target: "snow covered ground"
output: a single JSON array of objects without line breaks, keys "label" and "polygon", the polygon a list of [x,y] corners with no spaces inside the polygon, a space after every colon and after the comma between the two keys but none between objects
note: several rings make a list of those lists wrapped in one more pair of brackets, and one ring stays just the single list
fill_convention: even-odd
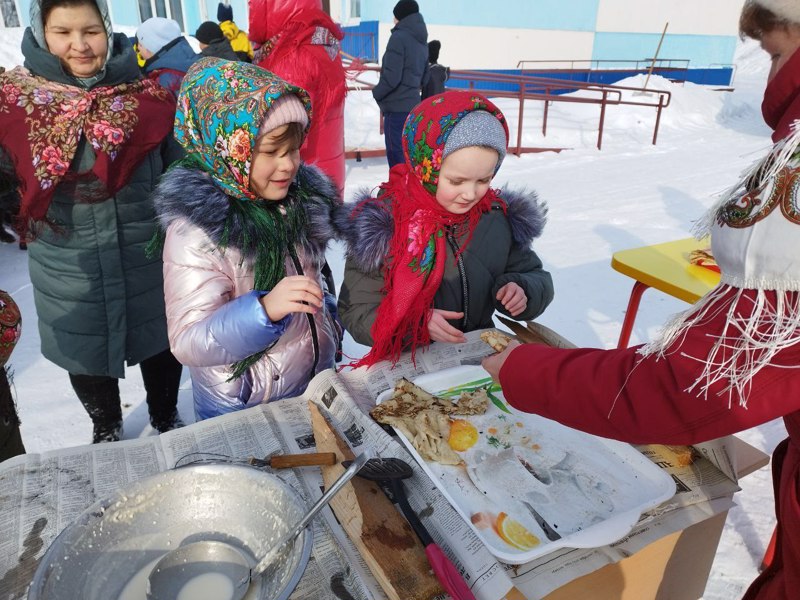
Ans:
[{"label": "snow covered ground", "polygon": [[[542,115],[541,103],[531,103],[526,110],[524,146],[570,147],[570,151],[508,157],[494,182],[535,189],[550,206],[549,224],[534,247],[553,275],[557,296],[540,321],[581,346],[615,347],[633,281],[610,268],[611,254],[618,250],[687,237],[691,225],[736,178],[741,170],[770,146],[769,131],[760,118],[760,104],[768,67],[768,57],[755,43],[741,43],[736,56],[735,92],[717,92],[687,83],[683,87],[653,76],[649,86],[672,91],[672,103],[663,113],[657,146],[651,144],[655,110],[609,106],[602,151],[595,150],[599,106],[556,103],[551,108],[546,139],[538,131]],[[23,310],[23,335],[11,359],[26,448],[31,452],[84,444],[91,438],[91,422],[70,387],[66,373],[40,356],[35,310],[25,254],[14,244],[1,244],[0,249],[0,288],[9,291]],[[729,516],[704,599],[727,600],[739,597],[755,575],[774,525],[769,469],[764,469],[742,481],[743,492],[736,497],[738,505]],[[347,97],[346,134],[348,147],[382,148],[377,109],[368,92],[354,92]],[[643,298],[630,343],[649,341],[670,315],[687,307],[681,301],[651,290]],[[125,419],[125,439],[155,434],[149,426],[140,371],[133,367],[121,386]],[[389,174],[385,159],[366,159],[362,162],[348,161],[346,198],[350,198],[359,187],[375,187]],[[776,421],[743,433],[744,440],[769,453],[786,434],[782,422]],[[5,30],[0,43],[0,65],[9,68],[22,62],[19,46],[22,30]],[[179,407],[184,420],[192,421],[191,384],[185,373]],[[339,282],[343,268],[342,246],[332,245],[327,257]],[[516,102],[500,99],[512,131],[516,131]],[[347,338],[344,352],[355,357],[364,349]],[[644,78],[635,78],[624,83],[639,86]]]}]

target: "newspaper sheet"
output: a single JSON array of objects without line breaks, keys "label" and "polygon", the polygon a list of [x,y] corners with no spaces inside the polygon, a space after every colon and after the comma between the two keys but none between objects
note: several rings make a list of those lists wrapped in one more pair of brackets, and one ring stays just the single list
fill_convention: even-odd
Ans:
[{"label": "newspaper sheet", "polygon": [[[262,458],[277,453],[311,452],[315,449],[307,405],[309,399],[324,407],[357,454],[364,447],[384,456],[396,456],[415,464],[405,449],[366,414],[377,396],[402,376],[410,378],[454,366],[477,363],[492,350],[479,339],[480,332],[471,332],[465,345],[435,345],[412,361],[409,356],[392,369],[386,365],[338,373],[330,370],[318,375],[301,396],[204,421],[154,437],[100,445],[87,446],[17,457],[0,465],[0,600],[24,598],[39,561],[54,538],[92,503],[131,482],[198,458],[245,459],[251,456]],[[461,571],[479,600],[536,599],[580,576],[625,558],[653,541],[728,509],[737,485],[709,461],[707,452],[695,449],[649,446],[639,449],[675,478],[679,491],[676,497],[646,515],[624,539],[601,549],[564,549],[525,565],[508,566],[494,558],[419,467],[412,478],[405,481],[411,503],[438,544]],[[352,598],[356,600],[382,600],[387,598],[329,509],[324,509],[323,518],[315,520],[312,557],[292,600]],[[321,495],[321,474],[317,468],[281,470],[281,476],[311,502]]]}]

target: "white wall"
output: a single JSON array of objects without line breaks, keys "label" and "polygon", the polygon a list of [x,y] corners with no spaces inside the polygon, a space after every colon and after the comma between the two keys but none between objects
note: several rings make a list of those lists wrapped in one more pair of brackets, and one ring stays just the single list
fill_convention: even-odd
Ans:
[{"label": "white wall", "polygon": [[738,31],[738,20],[744,0],[599,0],[596,30],[602,32],[662,33],[665,22],[669,22],[668,33],[678,34],[725,35],[736,35]]},{"label": "white wall", "polygon": [[[583,59],[591,59],[593,46],[593,32],[515,29],[511,28],[482,28],[436,25],[428,25],[428,40],[437,39],[442,43],[439,62],[454,69],[516,69],[519,60]],[[379,36],[381,47],[379,54],[382,58],[390,34],[391,24],[379,24]]]}]

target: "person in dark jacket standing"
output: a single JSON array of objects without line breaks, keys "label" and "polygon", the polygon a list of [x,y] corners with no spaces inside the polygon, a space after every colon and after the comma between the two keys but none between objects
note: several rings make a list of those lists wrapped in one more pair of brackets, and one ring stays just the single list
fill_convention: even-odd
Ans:
[{"label": "person in dark jacket standing", "polygon": [[409,113],[421,100],[421,90],[428,77],[427,29],[416,0],[400,0],[393,9],[395,21],[382,61],[380,78],[372,93],[384,117],[384,136],[388,163],[390,168],[404,161],[401,141],[403,125]]},{"label": "person in dark jacket standing", "polygon": [[428,62],[429,76],[427,82],[423,85],[422,92],[422,98],[423,100],[431,96],[445,92],[445,83],[449,78],[450,68],[438,63],[439,55],[442,43],[438,40],[431,40],[428,44],[429,57]]},{"label": "person in dark jacket standing", "polygon": [[176,99],[183,77],[188,69],[199,57],[182,34],[179,24],[175,20],[159,17],[153,17],[143,22],[136,31],[137,44],[140,52],[145,61],[142,69],[146,76],[171,92]]},{"label": "person in dark jacket standing", "polygon": [[212,21],[206,21],[199,26],[194,36],[198,40],[201,50],[200,54],[204,57],[215,57],[232,61],[237,61],[241,60],[239,55],[234,51],[230,41],[225,35],[219,24]]},{"label": "person in dark jacket standing", "polygon": [[73,388],[93,422],[93,442],[115,441],[121,438],[122,416],[118,379],[125,376],[125,366],[140,364],[152,426],[161,433],[181,425],[176,406],[182,368],[168,348],[161,259],[146,257],[145,248],[155,232],[155,212],[149,196],[159,175],[182,153],[172,138],[175,100],[166,90],[141,76],[131,44],[124,34],[113,33],[105,0],[34,0],[21,48],[25,63],[0,77],[0,173],[15,183],[21,197],[19,217],[29,241],[29,267],[37,313],[42,355],[67,371]]}]

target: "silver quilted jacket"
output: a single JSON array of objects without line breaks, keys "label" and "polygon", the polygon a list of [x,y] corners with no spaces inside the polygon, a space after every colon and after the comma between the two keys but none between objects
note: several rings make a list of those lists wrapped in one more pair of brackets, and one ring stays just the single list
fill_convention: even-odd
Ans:
[{"label": "silver quilted jacket", "polygon": [[[198,420],[265,402],[302,393],[313,375],[333,366],[338,334],[335,319],[335,300],[329,295],[323,308],[310,319],[305,313],[293,313],[275,324],[269,320],[259,301],[268,290],[254,290],[252,262],[237,247],[235,233],[224,251],[217,246],[221,232],[218,212],[230,201],[203,173],[176,167],[161,180],[154,198],[159,217],[167,232],[163,252],[166,308],[170,348],[178,360],[189,368],[192,379],[195,410]],[[287,257],[286,275],[303,274],[316,279],[325,290],[319,271],[324,261],[324,249],[331,235],[329,193],[335,195],[332,184],[317,170],[306,166],[297,181],[313,184],[311,200],[305,204],[309,218],[308,237],[296,246],[299,265]],[[241,377],[231,380],[231,365],[266,348],[268,352]]]}]

